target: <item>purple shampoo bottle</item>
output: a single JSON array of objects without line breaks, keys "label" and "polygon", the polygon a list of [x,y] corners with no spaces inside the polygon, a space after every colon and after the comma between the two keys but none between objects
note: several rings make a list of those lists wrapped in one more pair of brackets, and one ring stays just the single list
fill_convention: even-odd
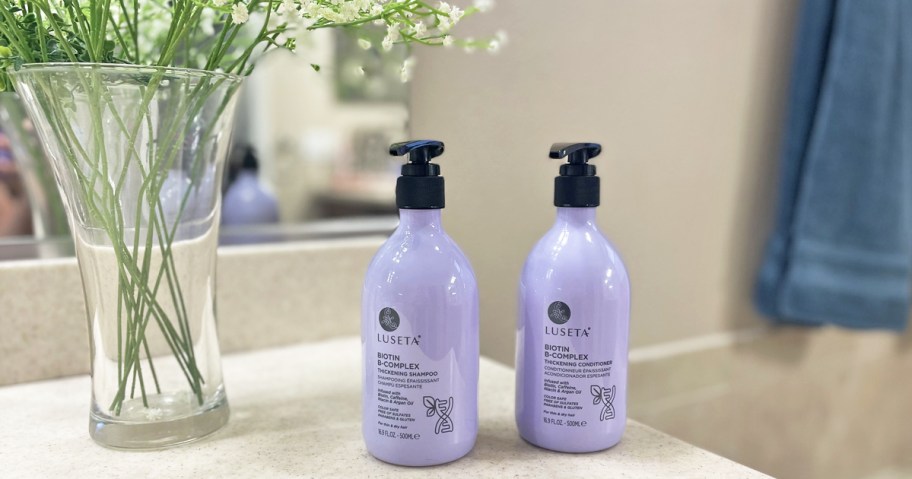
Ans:
[{"label": "purple shampoo bottle", "polygon": [[400,209],[400,225],[371,261],[363,287],[362,302],[363,398],[362,432],[369,452],[378,459],[398,465],[423,466],[442,464],[461,458],[473,448],[477,433],[477,394],[479,355],[478,292],[473,271],[467,259],[441,226],[441,210],[444,206],[444,183],[439,166],[429,161],[444,152],[444,144],[438,141],[422,140],[391,145],[390,153],[395,156],[410,155],[396,186],[397,205]]},{"label": "purple shampoo bottle", "polygon": [[525,264],[520,281],[516,366],[517,370],[516,419],[521,437],[534,445],[555,451],[578,453],[608,449],[619,442],[625,428],[630,291],[629,280],[621,258],[596,225],[596,208],[599,204],[599,179],[588,161],[602,152],[600,145],[591,143],[553,144],[550,153],[551,158],[570,157],[555,180],[556,222],[532,250]]}]

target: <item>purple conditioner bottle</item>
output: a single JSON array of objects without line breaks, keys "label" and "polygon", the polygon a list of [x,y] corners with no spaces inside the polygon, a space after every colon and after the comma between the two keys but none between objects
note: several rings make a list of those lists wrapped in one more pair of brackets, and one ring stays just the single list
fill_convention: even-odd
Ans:
[{"label": "purple conditioner bottle", "polygon": [[619,442],[625,428],[630,292],[629,280],[621,258],[596,225],[596,208],[599,204],[599,179],[588,161],[602,152],[600,145],[591,143],[553,144],[550,153],[551,158],[570,157],[555,180],[554,204],[557,208],[557,221],[532,250],[525,264],[520,281],[516,366],[516,421],[521,437],[534,445],[555,451],[578,453],[608,449]]}]

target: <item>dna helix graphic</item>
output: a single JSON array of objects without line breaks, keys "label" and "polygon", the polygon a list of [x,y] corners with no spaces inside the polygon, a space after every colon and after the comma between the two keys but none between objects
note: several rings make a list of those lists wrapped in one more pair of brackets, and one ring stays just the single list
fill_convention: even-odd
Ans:
[{"label": "dna helix graphic", "polygon": [[599,419],[602,421],[614,419],[615,415],[615,410],[613,404],[613,399],[615,398],[616,390],[615,386],[608,388],[601,387],[597,385],[592,385],[589,390],[594,397],[592,405],[603,404]]},{"label": "dna helix graphic", "polygon": [[452,396],[447,399],[438,399],[431,396],[423,396],[423,403],[427,410],[427,417],[438,416],[435,428],[435,433],[438,434],[452,432],[454,429],[454,425],[450,415],[454,406],[454,400]]}]

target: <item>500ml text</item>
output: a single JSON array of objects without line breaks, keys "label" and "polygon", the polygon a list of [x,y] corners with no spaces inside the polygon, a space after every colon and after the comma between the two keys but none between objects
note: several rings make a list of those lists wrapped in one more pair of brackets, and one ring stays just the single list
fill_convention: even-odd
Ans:
[{"label": "500ml text", "polygon": [[420,433],[416,433],[398,432],[387,430],[380,428],[378,430],[379,435],[387,437],[408,440],[419,440],[421,436]]}]

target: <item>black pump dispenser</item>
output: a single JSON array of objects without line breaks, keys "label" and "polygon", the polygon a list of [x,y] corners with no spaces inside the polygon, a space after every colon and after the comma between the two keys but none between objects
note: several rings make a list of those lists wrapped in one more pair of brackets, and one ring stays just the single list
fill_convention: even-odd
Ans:
[{"label": "black pump dispenser", "polygon": [[255,149],[249,145],[245,151],[244,157],[241,165],[241,169],[246,170],[258,171],[259,167],[258,161],[256,155]]},{"label": "black pump dispenser", "polygon": [[396,202],[398,208],[407,209],[440,209],[445,207],[444,179],[440,174],[440,166],[430,161],[444,153],[444,143],[434,140],[414,140],[410,141],[392,144],[389,151],[391,156],[401,156],[408,155],[408,163],[402,166],[401,175],[398,179],[396,187]]},{"label": "black pump dispenser", "polygon": [[600,205],[600,180],[596,173],[596,167],[587,162],[601,153],[601,145],[594,143],[556,143],[551,146],[549,157],[559,159],[569,156],[568,163],[561,165],[560,170],[560,176],[555,178],[554,205],[558,207],[595,207]]}]

